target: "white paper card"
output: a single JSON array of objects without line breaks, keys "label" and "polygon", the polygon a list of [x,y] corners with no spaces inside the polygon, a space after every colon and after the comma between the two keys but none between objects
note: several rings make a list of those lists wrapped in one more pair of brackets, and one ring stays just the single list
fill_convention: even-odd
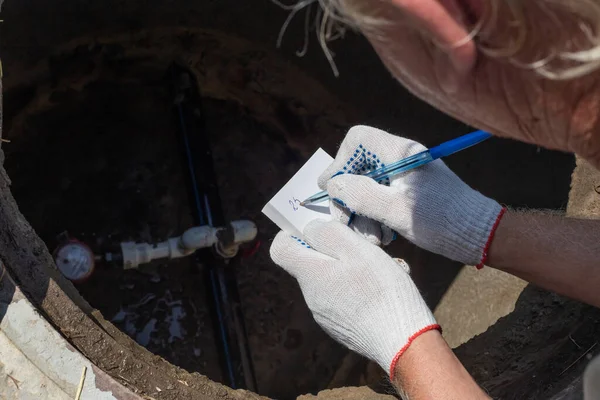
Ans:
[{"label": "white paper card", "polygon": [[318,178],[325,169],[330,166],[333,161],[332,157],[326,153],[323,149],[319,148],[313,155],[273,198],[266,204],[262,211],[267,216],[284,231],[292,235],[300,237],[306,225],[311,221],[315,219],[321,219],[330,220],[329,201],[313,205],[308,208],[300,206],[300,202],[322,190],[318,187]]}]

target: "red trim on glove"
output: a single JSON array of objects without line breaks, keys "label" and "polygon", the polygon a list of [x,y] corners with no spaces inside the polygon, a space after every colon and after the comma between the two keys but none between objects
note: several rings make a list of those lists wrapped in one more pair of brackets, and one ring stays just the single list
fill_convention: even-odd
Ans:
[{"label": "red trim on glove", "polygon": [[409,337],[408,341],[405,346],[403,346],[400,350],[394,357],[391,363],[390,368],[390,378],[394,378],[394,371],[397,363],[400,357],[409,347],[416,338],[422,334],[429,331],[433,330],[437,330],[442,331],[440,324],[434,324],[425,327]]},{"label": "red trim on glove", "polygon": [[504,206],[498,215],[496,220],[493,226],[485,246],[483,252],[482,258],[480,262],[476,267],[479,270],[483,268],[489,257],[489,251],[495,235],[497,229],[500,223],[502,218],[505,214],[507,212],[507,208]]}]

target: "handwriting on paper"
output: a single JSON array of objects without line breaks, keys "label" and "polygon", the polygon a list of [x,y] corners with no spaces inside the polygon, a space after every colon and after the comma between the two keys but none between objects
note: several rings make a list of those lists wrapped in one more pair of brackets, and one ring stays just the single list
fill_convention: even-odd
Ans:
[{"label": "handwriting on paper", "polygon": [[291,205],[293,210],[296,211],[299,209],[301,201],[293,197],[292,200],[289,200],[289,204]]},{"label": "handwriting on paper", "polygon": [[321,173],[333,162],[333,158],[320,148],[313,155],[279,191],[265,206],[262,211],[266,215],[282,229],[292,235],[301,237],[305,226],[311,221],[317,219],[323,219],[327,220],[331,218],[330,214],[328,201],[311,207],[306,207],[300,206],[302,199],[306,198],[320,191],[318,184],[318,179]]}]

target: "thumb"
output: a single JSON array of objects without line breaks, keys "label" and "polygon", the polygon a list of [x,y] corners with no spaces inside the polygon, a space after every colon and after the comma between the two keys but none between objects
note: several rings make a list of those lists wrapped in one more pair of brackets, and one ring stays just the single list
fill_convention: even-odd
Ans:
[{"label": "thumb", "polygon": [[343,166],[344,162],[336,158],[332,163],[319,177],[317,182],[319,187],[323,190],[327,190],[327,186],[330,179],[334,177],[346,173],[343,170]]},{"label": "thumb", "polygon": [[291,235],[281,230],[276,236],[270,248],[270,254],[273,261],[291,275],[299,280],[305,277],[309,277],[316,273],[317,275],[325,269],[333,259],[316,251],[300,238]]},{"label": "thumb", "polygon": [[397,197],[397,189],[380,184],[368,177],[357,175],[345,174],[332,178],[329,182],[327,188],[330,198],[341,202],[351,211],[378,221],[388,226],[393,226],[388,223],[391,215],[395,212],[391,209]]}]

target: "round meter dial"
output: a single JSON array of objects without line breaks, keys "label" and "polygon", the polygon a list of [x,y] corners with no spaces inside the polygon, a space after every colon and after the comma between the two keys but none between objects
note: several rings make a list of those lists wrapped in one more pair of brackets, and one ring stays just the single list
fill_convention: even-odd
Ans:
[{"label": "round meter dial", "polygon": [[62,274],[70,280],[76,282],[81,282],[90,276],[93,272],[95,265],[94,255],[89,247],[83,243],[75,240],[72,240],[55,249],[54,256],[56,264]]}]

